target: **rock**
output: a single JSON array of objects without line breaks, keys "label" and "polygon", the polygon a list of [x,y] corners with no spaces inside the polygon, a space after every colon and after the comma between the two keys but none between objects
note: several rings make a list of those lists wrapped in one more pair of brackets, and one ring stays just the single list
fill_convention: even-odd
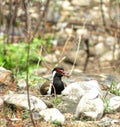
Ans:
[{"label": "rock", "polygon": [[74,114],[76,110],[77,104],[78,106],[78,101],[74,100],[73,100],[70,98],[66,96],[62,96],[62,102],[61,103],[57,105],[57,108],[63,113],[69,113]]},{"label": "rock", "polygon": [[62,33],[65,32],[62,30],[65,28],[61,28],[64,26],[60,25],[59,28],[60,29],[62,29],[61,31],[57,33],[56,37],[57,45],[60,46],[64,46],[64,42],[65,43],[67,39],[67,35]]},{"label": "rock", "polygon": [[53,108],[54,107],[53,103],[47,100],[42,99],[44,100],[43,101],[47,106],[49,108]]},{"label": "rock", "polygon": [[47,72],[47,68],[41,67],[43,68],[38,68],[33,70],[33,74],[36,75],[42,75],[46,73]]},{"label": "rock", "polygon": [[111,47],[111,48],[115,45],[116,41],[117,41],[115,37],[111,36],[109,36],[105,39],[107,40],[105,41],[107,45]]},{"label": "rock", "polygon": [[96,55],[102,55],[105,51],[105,47],[103,43],[101,43],[103,42],[99,43],[96,45],[95,46],[95,51]]},{"label": "rock", "polygon": [[55,54],[49,54],[44,57],[45,61],[49,63],[53,63],[57,62],[57,58]]},{"label": "rock", "polygon": [[[28,102],[27,95],[25,94],[10,94],[8,95],[4,95],[4,101],[9,104],[14,104],[16,106],[28,109],[29,110]],[[34,96],[30,95],[31,106],[31,110],[39,111],[47,108],[46,104],[40,99]]]},{"label": "rock", "polygon": [[100,12],[99,7],[94,7],[93,9],[89,11],[89,20],[94,22],[94,21],[99,19],[100,17]]},{"label": "rock", "polygon": [[[60,18],[60,12],[61,8],[59,7],[61,7],[61,3],[58,3],[58,1],[54,0],[52,1],[51,1],[46,15],[46,21],[50,21],[54,23],[58,22]],[[45,8],[44,7],[44,9],[45,9]]]},{"label": "rock", "polygon": [[99,126],[110,126],[114,124],[115,123],[119,123],[119,121],[115,119],[107,117],[105,117],[101,119],[98,123]]},{"label": "rock", "polygon": [[53,39],[55,40],[51,40],[50,43],[54,46],[52,47],[56,47],[58,43],[57,39]]},{"label": "rock", "polygon": [[64,29],[66,36],[67,34],[70,38],[71,35],[72,38],[73,32],[74,32],[72,28],[65,28],[65,31]]},{"label": "rock", "polygon": [[[103,3],[109,3],[111,1],[109,0],[102,0]],[[100,1],[98,0],[92,0],[95,2],[100,3]]]},{"label": "rock", "polygon": [[117,85],[117,89],[119,90],[120,93],[120,83],[118,83]]},{"label": "rock", "polygon": [[62,95],[67,95],[70,99],[75,100],[79,100],[82,95],[84,95],[84,91],[85,90],[81,89],[81,87],[79,83],[72,83],[66,87],[62,92]]},{"label": "rock", "polygon": [[67,0],[63,1],[63,2],[62,6],[63,10],[72,11],[73,9],[73,8],[68,0]]},{"label": "rock", "polygon": [[111,110],[120,111],[120,96],[116,96],[111,98],[110,97],[109,106],[109,107]]},{"label": "rock", "polygon": [[6,85],[8,85],[12,84],[14,79],[11,71],[6,69],[2,67],[0,67],[0,83],[2,83]]},{"label": "rock", "polygon": [[89,37],[89,33],[87,29],[77,29],[76,33],[78,37],[82,36],[85,40],[86,39]]},{"label": "rock", "polygon": [[40,118],[39,112],[33,112],[33,119],[35,120],[39,120]]},{"label": "rock", "polygon": [[[71,52],[67,52],[65,55],[66,57],[64,61],[71,64],[74,64],[76,53],[76,51],[70,51]],[[78,52],[78,57],[77,57],[75,65],[78,65],[86,63],[84,62],[86,58],[86,53],[85,52],[81,50],[81,51]]]},{"label": "rock", "polygon": [[17,85],[19,89],[23,89],[26,88],[27,85],[25,80],[23,79],[19,79]]},{"label": "rock", "polygon": [[115,13],[113,17],[113,22],[115,22],[118,27],[120,24],[119,20],[120,18],[120,13]]},{"label": "rock", "polygon": [[16,87],[14,77],[12,71],[6,69],[2,67],[0,67],[0,93],[3,93],[7,91],[5,90],[12,90],[16,89]]},{"label": "rock", "polygon": [[4,118],[0,118],[0,125],[4,127],[7,125],[7,120]]},{"label": "rock", "polygon": [[91,80],[89,81],[82,81],[69,84],[62,92],[62,95],[66,95],[71,99],[75,100],[79,100],[83,95],[89,91],[94,88],[95,89],[96,89],[100,92],[101,92],[100,87],[97,81],[95,80]]},{"label": "rock", "polygon": [[[114,53],[113,53],[113,51],[109,51],[104,54],[100,57],[100,60],[101,62],[106,61],[112,61],[113,59],[114,58],[114,60],[118,60],[120,55],[120,53],[119,49],[116,49]],[[113,58],[113,54],[114,54],[114,56]]]},{"label": "rock", "polygon": [[60,122],[62,125],[65,121],[65,117],[64,116],[58,109],[54,108],[49,108],[51,109],[46,109],[39,112],[40,116],[44,118],[45,121],[54,122]]},{"label": "rock", "polygon": [[76,109],[75,117],[78,118],[83,117],[81,118],[87,117],[89,119],[95,119],[93,120],[97,119],[97,120],[101,119],[102,115],[103,117],[104,110],[104,106],[103,102],[100,97],[99,91],[95,89],[93,89],[91,90],[82,97]]},{"label": "rock", "polygon": [[105,41],[105,38],[102,36],[97,36],[98,41],[101,43]]},{"label": "rock", "polygon": [[85,6],[89,6],[91,1],[92,0],[83,0],[85,1],[81,0],[72,0],[72,4],[74,5]]},{"label": "rock", "polygon": [[59,36],[60,33],[62,37],[62,34],[63,30],[67,27],[68,23],[66,22],[58,22],[56,27],[58,27],[55,29],[60,30],[62,30],[56,34]]}]

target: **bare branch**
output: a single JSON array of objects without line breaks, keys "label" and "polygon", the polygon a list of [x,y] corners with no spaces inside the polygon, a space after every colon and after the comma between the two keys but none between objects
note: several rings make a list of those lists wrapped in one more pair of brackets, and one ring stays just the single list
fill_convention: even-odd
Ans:
[{"label": "bare branch", "polygon": [[31,37],[30,36],[30,18],[28,12],[28,10],[29,0],[28,3],[24,3],[26,2],[23,0],[24,7],[26,20],[26,24],[27,36],[26,35],[27,43],[27,53],[26,68],[26,77],[27,91],[28,103],[30,114],[31,120],[34,127],[36,127],[36,125],[34,121],[31,109],[30,97],[29,90],[29,82],[28,84],[29,76],[29,62],[30,48]]}]

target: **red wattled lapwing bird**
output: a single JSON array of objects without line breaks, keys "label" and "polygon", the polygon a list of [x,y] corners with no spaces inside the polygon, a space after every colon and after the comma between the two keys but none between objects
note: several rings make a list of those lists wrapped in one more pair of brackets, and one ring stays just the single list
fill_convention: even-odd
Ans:
[{"label": "red wattled lapwing bird", "polygon": [[52,82],[48,81],[47,81],[43,84],[42,85],[40,88],[40,92],[42,95],[51,94],[49,95],[56,94],[62,94],[60,93],[64,90],[65,86],[62,80],[62,76],[67,76],[63,68],[61,67],[55,67],[52,71]]}]

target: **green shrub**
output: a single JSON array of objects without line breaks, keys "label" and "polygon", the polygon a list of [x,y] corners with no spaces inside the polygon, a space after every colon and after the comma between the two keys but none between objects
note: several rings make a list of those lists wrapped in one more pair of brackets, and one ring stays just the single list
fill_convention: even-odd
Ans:
[{"label": "green shrub", "polygon": [[[11,44],[6,44],[1,41],[3,40],[0,40],[0,48],[1,46],[0,55],[0,66],[4,66],[5,68],[10,69],[15,71],[17,70],[22,71],[26,71],[26,67],[27,51],[28,45],[24,42],[20,42],[15,44],[9,43]],[[46,41],[45,39],[39,38],[34,38],[30,45],[30,51],[29,64],[29,68],[32,68],[36,66],[38,62],[39,59],[40,63],[42,61],[44,61],[44,57],[43,57],[40,55],[41,47],[45,49],[45,51],[50,50],[51,46],[50,48],[51,43],[50,45],[50,40]]]},{"label": "green shrub", "polygon": [[61,103],[61,97],[56,97],[58,98],[52,98],[52,103],[57,105]]},{"label": "green shrub", "polygon": [[120,96],[120,92],[118,88],[117,87],[117,82],[115,81],[113,81],[110,86],[110,87],[109,91],[117,96]]}]

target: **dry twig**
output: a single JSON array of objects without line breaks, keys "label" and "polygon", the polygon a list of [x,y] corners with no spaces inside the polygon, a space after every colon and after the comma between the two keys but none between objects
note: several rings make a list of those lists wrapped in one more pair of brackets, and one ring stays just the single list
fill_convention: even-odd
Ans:
[{"label": "dry twig", "polygon": [[28,103],[30,114],[31,120],[34,127],[36,127],[36,125],[34,121],[31,109],[30,97],[29,90],[29,82],[28,84],[29,77],[28,79],[29,75],[29,62],[30,48],[31,38],[30,34],[31,36],[30,31],[30,19],[28,11],[29,2],[27,3],[26,4],[24,0],[23,1],[24,7],[26,19],[26,26],[27,34],[26,38],[28,46],[27,50],[27,54],[26,67],[26,77],[27,91]]},{"label": "dry twig", "polygon": [[[75,67],[76,62],[78,55],[80,47],[81,39],[82,39],[82,35],[80,35],[79,38],[77,49],[75,57],[74,62],[73,64],[70,72],[69,75],[72,75],[72,73]],[[85,21],[83,27],[83,29],[85,29],[85,25],[87,21]]]}]

